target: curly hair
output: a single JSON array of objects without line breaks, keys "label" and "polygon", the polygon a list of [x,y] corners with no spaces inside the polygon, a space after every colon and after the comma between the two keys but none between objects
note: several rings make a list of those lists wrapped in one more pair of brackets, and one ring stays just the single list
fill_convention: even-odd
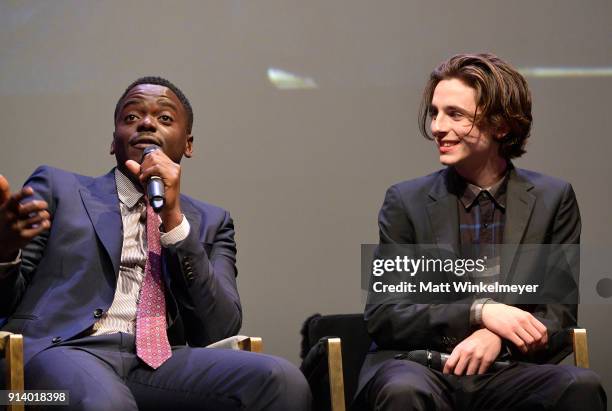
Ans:
[{"label": "curly hair", "polygon": [[526,141],[530,134],[532,119],[531,109],[532,105],[531,95],[526,81],[522,75],[513,67],[493,54],[483,53],[479,54],[458,54],[441,63],[431,72],[429,80],[424,91],[419,110],[419,130],[425,138],[433,140],[427,129],[429,111],[435,88],[441,80],[458,79],[475,90],[477,111],[474,120],[476,126],[490,130],[504,130],[508,132],[502,137],[497,139],[500,144],[499,153],[503,158],[510,159],[519,157],[526,152],[525,147]]}]

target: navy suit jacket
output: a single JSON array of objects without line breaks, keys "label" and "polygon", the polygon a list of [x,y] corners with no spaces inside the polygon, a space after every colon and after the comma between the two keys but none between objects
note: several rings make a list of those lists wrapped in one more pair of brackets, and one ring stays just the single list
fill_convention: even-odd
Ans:
[{"label": "navy suit jacket", "polygon": [[[501,270],[515,284],[529,283],[529,277],[542,266],[539,255],[520,253],[521,244],[579,244],[581,227],[579,210],[573,189],[569,183],[531,171],[512,167],[508,181],[503,243],[508,245],[502,253]],[[471,302],[463,304],[367,304],[365,311],[368,332],[377,346],[376,351],[368,355],[361,371],[359,390],[369,381],[383,362],[400,352],[419,349],[427,349],[450,353],[455,346],[476,330],[469,322]],[[450,169],[446,168],[420,178],[395,184],[388,189],[379,216],[380,244],[437,244],[440,248],[457,250],[460,242],[457,197],[450,189]],[[516,350],[511,353],[517,359],[536,363],[557,362],[571,351],[564,338],[563,329],[577,325],[577,278],[570,276],[556,277],[554,272],[547,285],[557,293],[552,300],[575,303],[526,304],[517,306],[530,312],[547,327],[550,343],[549,348],[525,357]],[[574,254],[564,257],[575,259],[580,257]],[[569,261],[575,269],[579,261]],[[578,247],[572,247],[569,254],[575,253]],[[569,269],[565,273],[578,274]]]},{"label": "navy suit jacket", "polygon": [[[123,236],[119,203],[113,169],[106,175],[96,178],[83,176],[43,165],[38,168],[25,184],[34,189],[36,197],[46,200],[52,217],[51,229],[32,240],[22,251],[22,263],[5,279],[0,282],[0,317],[9,317],[2,330],[24,334],[25,339],[25,361],[46,348],[79,335],[90,328],[98,318],[101,310],[105,313],[113,302],[119,269]],[[204,346],[237,333],[240,328],[242,315],[236,280],[236,249],[233,223],[227,211],[181,194],[181,209],[191,225],[188,238],[162,250],[162,261],[165,286],[169,340],[172,345]]]}]

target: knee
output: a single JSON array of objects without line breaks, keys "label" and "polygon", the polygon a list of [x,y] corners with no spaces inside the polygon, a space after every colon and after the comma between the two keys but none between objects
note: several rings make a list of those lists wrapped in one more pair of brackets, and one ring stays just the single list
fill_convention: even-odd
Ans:
[{"label": "knee", "polygon": [[285,386],[289,389],[301,391],[308,390],[308,384],[302,372],[294,365],[282,358],[268,356],[263,363],[260,372],[262,372],[263,376],[270,385],[279,386]]},{"label": "knee", "polygon": [[261,356],[257,369],[259,379],[260,387],[267,391],[267,398],[274,398],[275,406],[269,409],[288,409],[305,410],[309,409],[312,401],[310,388],[302,372],[294,365],[282,358],[270,356]]},{"label": "knee", "polygon": [[593,395],[597,395],[601,392],[603,392],[603,388],[601,380],[598,374],[588,369],[579,368],[575,368],[572,374],[574,376],[570,382],[568,389],[574,390],[589,396]]},{"label": "knee", "polygon": [[564,407],[568,409],[579,409],[577,408],[567,408],[567,406],[580,407],[586,406],[587,409],[598,410],[605,410],[607,401],[606,395],[602,385],[600,377],[592,370],[574,367],[567,367],[568,372],[567,385],[559,401],[562,406],[560,409]]}]

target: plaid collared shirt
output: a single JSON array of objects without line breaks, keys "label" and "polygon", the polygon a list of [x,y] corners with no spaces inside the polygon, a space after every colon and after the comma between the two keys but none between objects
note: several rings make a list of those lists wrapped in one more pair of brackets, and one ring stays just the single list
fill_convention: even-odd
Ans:
[{"label": "plaid collared shirt", "polygon": [[[482,188],[467,182],[453,170],[453,174],[451,191],[457,195],[457,202],[459,221],[459,238],[462,257],[471,259],[486,258],[486,265],[487,269],[483,272],[471,272],[470,280],[478,282],[491,283],[502,280],[500,258],[505,222],[507,182],[511,165],[509,165],[504,177],[490,187]],[[476,299],[472,306],[470,317],[471,323],[477,325],[481,323],[481,316],[482,304],[489,299]]]}]

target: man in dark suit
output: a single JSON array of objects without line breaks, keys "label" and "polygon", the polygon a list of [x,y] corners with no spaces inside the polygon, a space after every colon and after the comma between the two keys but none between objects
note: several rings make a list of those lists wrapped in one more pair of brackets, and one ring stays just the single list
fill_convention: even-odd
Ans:
[{"label": "man in dark suit", "polygon": [[[192,157],[192,107],[183,93],[169,81],[158,77],[143,77],[129,86],[117,103],[111,153],[116,157],[117,167],[102,177],[92,178],[45,166],[38,168],[21,190],[11,195],[7,181],[0,175],[0,317],[9,317],[2,329],[25,334],[25,389],[69,390],[71,410],[186,409],[213,410],[307,410],[311,401],[308,386],[298,369],[284,360],[268,355],[229,350],[200,348],[239,332],[242,315],[236,280],[236,251],[233,222],[227,211],[184,195],[180,189],[182,156]],[[156,213],[143,188],[151,177],[161,178],[165,191],[165,205]],[[143,150],[153,144],[160,148],[144,155]]]},{"label": "man in dark suit", "polygon": [[[577,306],[568,302],[576,302],[575,277],[560,274],[545,279],[547,273],[537,272],[541,254],[551,253],[550,246],[576,247],[579,243],[581,226],[577,202],[571,185],[558,179],[514,167],[510,160],[522,155],[531,127],[531,98],[525,79],[510,65],[490,54],[456,55],[440,64],[432,73],[425,90],[421,107],[420,126],[422,133],[437,144],[441,163],[447,168],[427,176],[397,184],[388,189],[379,217],[380,239],[379,251],[396,244],[436,245],[442,250],[467,250],[473,256],[485,249],[491,253],[483,276],[475,279],[489,284],[519,282],[516,276],[523,276],[522,283],[540,283],[557,293],[552,300],[533,301],[529,304],[512,304],[490,298],[469,297],[457,300],[455,304],[387,303],[370,299],[365,312],[367,328],[375,343],[362,368],[357,402],[373,410],[494,410],[503,409],[606,410],[606,397],[598,376],[589,370],[552,364],[567,354],[567,346],[558,338],[564,329],[576,325]],[[406,359],[406,351],[426,349],[448,353],[449,357],[442,369],[436,370]],[[534,259],[516,249],[527,245],[540,245]],[[503,357],[513,364],[500,370],[491,368],[494,361]]]}]

